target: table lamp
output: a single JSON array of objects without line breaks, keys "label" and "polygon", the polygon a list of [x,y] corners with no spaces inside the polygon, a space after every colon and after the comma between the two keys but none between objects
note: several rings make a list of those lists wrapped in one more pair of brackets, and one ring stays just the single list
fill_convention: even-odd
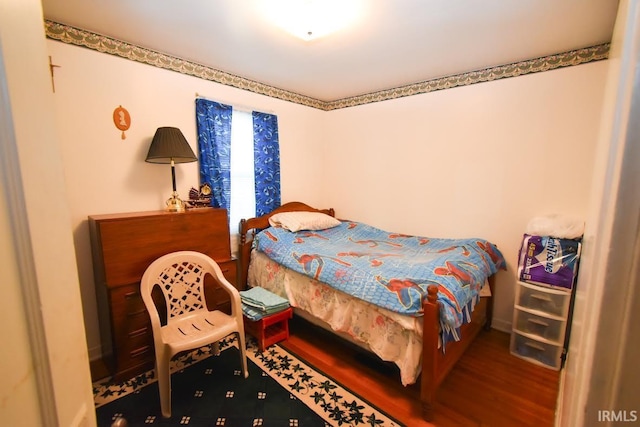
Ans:
[{"label": "table lamp", "polygon": [[176,163],[185,163],[197,161],[197,159],[189,144],[180,130],[174,127],[158,127],[152,141],[145,161],[151,163],[170,164],[171,168],[173,191],[172,196],[166,201],[166,210],[176,212],[181,212],[185,210],[185,204],[179,197],[176,189],[175,166]]}]

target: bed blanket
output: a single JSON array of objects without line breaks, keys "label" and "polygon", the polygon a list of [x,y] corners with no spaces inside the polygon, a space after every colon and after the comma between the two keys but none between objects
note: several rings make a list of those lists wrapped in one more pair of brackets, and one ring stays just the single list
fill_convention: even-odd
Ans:
[{"label": "bed blanket", "polygon": [[422,237],[388,232],[359,222],[345,221],[338,226],[324,230],[291,232],[281,228],[270,227],[257,234],[254,240],[254,247],[282,265],[325,283],[343,292],[389,310],[405,315],[418,316],[422,315],[422,303],[429,285],[436,285],[441,306],[441,321],[445,342],[448,335],[456,340],[459,327],[470,320],[471,311],[479,299],[479,292],[489,276],[505,266],[504,258],[496,246],[484,239],[449,239]]}]

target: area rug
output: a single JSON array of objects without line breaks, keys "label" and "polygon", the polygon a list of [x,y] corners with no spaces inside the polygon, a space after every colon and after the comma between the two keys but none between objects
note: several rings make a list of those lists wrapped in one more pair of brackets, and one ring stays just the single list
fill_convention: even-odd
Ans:
[{"label": "area rug", "polygon": [[125,419],[127,427],[142,426],[217,426],[231,427],[268,426],[298,427],[355,426],[400,426],[402,425],[350,391],[276,344],[260,353],[253,339],[248,339],[247,346],[249,376],[246,380],[241,374],[239,352],[236,340],[226,340],[220,343],[220,353],[214,355],[210,347],[204,347],[175,359],[172,363],[172,418],[165,418],[161,416],[157,383],[152,370],[120,383],[112,383],[108,379],[94,384],[94,396],[98,427],[109,427],[119,418]]}]

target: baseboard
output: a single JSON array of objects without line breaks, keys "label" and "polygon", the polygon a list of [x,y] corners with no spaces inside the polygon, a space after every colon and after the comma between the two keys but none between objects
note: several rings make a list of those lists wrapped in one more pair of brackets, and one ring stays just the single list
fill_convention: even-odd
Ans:
[{"label": "baseboard", "polygon": [[491,323],[492,328],[500,331],[505,332],[510,334],[512,330],[512,322],[494,318]]}]

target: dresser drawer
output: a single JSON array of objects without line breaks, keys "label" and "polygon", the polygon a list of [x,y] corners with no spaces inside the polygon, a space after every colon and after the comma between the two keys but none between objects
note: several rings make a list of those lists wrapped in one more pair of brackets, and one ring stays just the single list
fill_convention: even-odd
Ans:
[{"label": "dresser drawer", "polygon": [[513,355],[526,359],[534,363],[557,370],[561,367],[562,345],[555,345],[540,341],[520,334],[514,331],[511,337],[511,341],[510,350]]},{"label": "dresser drawer", "polygon": [[542,338],[553,342],[559,345],[563,343],[566,327],[566,319],[549,316],[542,316],[517,306],[514,312],[514,320],[513,325],[516,331]]},{"label": "dresser drawer", "polygon": [[122,298],[124,314],[130,316],[134,316],[138,315],[142,313],[146,313],[147,311],[141,296],[140,291],[139,285],[138,284],[122,288],[122,292],[118,292],[114,294]]},{"label": "dresser drawer", "polygon": [[155,359],[154,354],[153,342],[150,336],[148,343],[139,343],[131,342],[123,345],[115,355],[115,361],[117,369],[114,373],[114,381],[120,381],[130,379],[137,375],[153,368]]},{"label": "dresser drawer", "polygon": [[142,300],[140,292],[140,287],[138,283],[130,285],[112,288],[108,289],[110,307],[113,315],[119,316],[123,316],[147,311]]},{"label": "dresser drawer", "polygon": [[117,355],[118,359],[117,361],[118,365],[121,369],[125,369],[129,367],[138,365],[145,362],[154,360],[154,356],[153,339],[152,334],[145,334],[137,335],[133,334],[120,343],[120,350]]},{"label": "dresser drawer", "polygon": [[565,291],[541,287],[521,282],[517,282],[516,299],[516,305],[523,308],[559,317],[566,318],[569,308],[571,294]]}]

